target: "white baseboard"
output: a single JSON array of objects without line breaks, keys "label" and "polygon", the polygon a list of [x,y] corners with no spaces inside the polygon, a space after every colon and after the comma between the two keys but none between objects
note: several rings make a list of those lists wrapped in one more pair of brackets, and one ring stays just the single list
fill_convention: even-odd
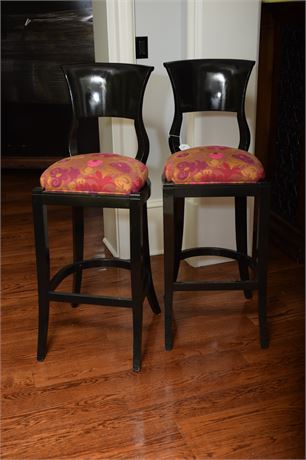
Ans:
[{"label": "white baseboard", "polygon": [[150,253],[152,255],[156,255],[163,254],[164,249],[163,246],[163,203],[162,199],[153,199],[148,201],[147,208],[148,206],[148,221],[149,231]]},{"label": "white baseboard", "polygon": [[110,242],[108,238],[104,237],[102,241],[103,241],[103,243],[111,253],[114,257],[119,257],[118,251],[116,251],[116,250],[112,244]]},{"label": "white baseboard", "polygon": [[[199,247],[203,246],[214,247],[221,247],[236,250],[235,228],[234,199],[228,197],[218,198],[198,198],[186,199],[185,208],[185,230],[187,224],[189,230],[184,232],[183,248]],[[200,256],[191,258],[186,260],[191,266],[196,267],[212,265],[229,262],[230,259],[221,257],[209,256]],[[248,198],[248,241],[249,253],[251,250],[253,218],[253,200]],[[188,223],[192,222],[192,226]]]},{"label": "white baseboard", "polygon": [[[119,209],[115,212],[104,209],[104,224],[105,234],[103,240],[103,242],[114,257],[129,258],[129,237],[127,238],[129,234],[129,226],[128,211]],[[162,199],[152,199],[147,202],[148,214],[148,224],[149,230],[150,252],[151,255],[158,255],[163,253],[163,215],[162,211],[163,207]]]},{"label": "white baseboard", "polygon": [[[185,248],[201,246],[217,246],[231,249],[235,249],[234,219],[233,204],[227,199],[218,199],[218,203],[205,202],[205,206],[197,199],[187,199],[185,213],[185,228],[183,246]],[[129,258],[129,222],[127,210],[118,210],[107,215],[108,221],[105,227],[109,234],[106,232],[103,241],[106,246],[114,256],[122,258]],[[148,201],[148,223],[149,229],[150,251],[151,256],[163,254],[163,203],[162,199],[153,199]],[[196,267],[228,262],[228,259],[216,257],[196,257],[185,260],[192,266]],[[249,208],[248,219],[250,229],[252,228],[252,219],[249,218],[252,214]],[[249,232],[249,243],[251,240],[252,232]],[[249,206],[252,210],[252,202]]]}]

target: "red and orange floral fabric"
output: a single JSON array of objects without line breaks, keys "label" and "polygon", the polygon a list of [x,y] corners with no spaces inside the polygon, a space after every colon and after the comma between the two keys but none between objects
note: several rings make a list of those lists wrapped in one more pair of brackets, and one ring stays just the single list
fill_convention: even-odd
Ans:
[{"label": "red and orange floral fabric", "polygon": [[265,177],[264,169],[260,161],[252,154],[243,150],[222,146],[200,146],[177,152],[171,155],[166,162],[164,169],[164,174],[167,181],[179,184],[218,183],[248,183],[256,182]]},{"label": "red and orange floral fabric", "polygon": [[40,179],[41,186],[50,191],[78,192],[87,193],[116,194],[124,195],[138,192],[143,186],[147,180],[148,176],[148,168],[141,162],[132,158],[113,153],[94,153],[90,154],[77,155],[62,159],[53,164],[45,170]]}]

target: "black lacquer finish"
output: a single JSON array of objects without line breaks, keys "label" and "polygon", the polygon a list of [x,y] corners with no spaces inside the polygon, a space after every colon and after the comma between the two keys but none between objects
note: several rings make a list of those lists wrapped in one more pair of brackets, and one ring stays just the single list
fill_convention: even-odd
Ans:
[{"label": "black lacquer finish", "polygon": [[[76,308],[80,303],[132,308],[133,314],[133,369],[139,372],[141,365],[141,345],[143,300],[147,297],[153,312],[159,314],[160,310],[153,283],[150,262],[147,216],[147,201],[150,195],[150,181],[139,192],[128,195],[111,195],[88,193],[49,192],[40,187],[35,188],[32,195],[37,267],[39,307],[38,360],[44,360],[47,352],[47,339],[49,308],[49,302],[53,300],[59,302],[69,302]],[[142,108],[144,92],[152,67],[129,64],[107,63],[101,64],[64,66],[63,68],[68,85],[73,108],[74,119],[70,139],[70,150],[72,155],[78,153],[78,120],[90,117],[111,116],[134,119],[138,143],[137,159],[145,163],[149,152],[149,143],[142,117]],[[116,258],[83,260],[84,234],[84,207],[119,208],[128,209],[130,214],[130,246],[131,256],[128,261]],[[73,262],[63,267],[50,279],[50,259],[48,245],[47,207],[52,205],[63,205],[72,207],[73,235]],[[100,266],[105,267],[118,267],[131,270],[131,298],[121,298],[105,296],[85,295],[81,294],[82,270]],[[55,289],[68,275],[73,275],[72,292],[59,292]]]},{"label": "black lacquer finish", "polygon": [[143,123],[142,114],[142,108],[144,92],[148,79],[153,68],[146,66],[135,65],[131,64],[105,63],[104,65],[96,64],[89,67],[88,65],[74,65],[62,67],[67,81],[72,103],[74,119],[74,123],[71,134],[70,145],[70,152],[73,154],[78,152],[78,148],[75,144],[75,133],[80,119],[96,117],[117,117],[130,119],[134,120],[135,128],[138,140],[138,150],[136,158],[145,164],[149,153],[149,140]]},{"label": "black lacquer finish", "polygon": [[[68,153],[68,139],[71,116],[70,100],[64,76],[59,65],[71,63],[86,63],[94,61],[93,13],[91,0],[49,1],[5,1],[1,2],[1,36],[2,40],[1,95],[3,116],[1,121],[2,125],[2,167],[45,167],[51,162]],[[80,126],[79,135],[80,139],[84,129],[87,133],[83,152],[98,151],[98,129],[96,120],[89,119]]]},{"label": "black lacquer finish", "polygon": [[[165,348],[169,350],[173,347],[173,333],[172,329],[173,317],[173,295],[175,291],[216,290],[243,290],[246,298],[250,298],[254,289],[258,289],[258,304],[260,331],[260,342],[262,347],[268,347],[268,340],[266,322],[266,293],[268,230],[270,193],[270,184],[265,182],[238,184],[202,184],[178,185],[167,181],[163,177],[164,227],[165,302]],[[255,61],[231,59],[198,59],[164,63],[171,81],[175,104],[175,113],[169,135],[169,146],[172,154],[180,150],[180,135],[184,112],[219,111],[236,113],[240,138],[239,149],[248,150],[250,142],[250,133],[245,114],[245,97],[249,78]],[[222,248],[201,247],[182,250],[182,244],[184,220],[184,198],[189,197],[235,197],[235,224],[237,251]],[[240,280],[219,282],[215,281],[187,282],[177,280],[180,261],[189,257],[206,256],[220,256],[236,260],[239,266]],[[246,213],[248,196],[255,197],[257,222],[255,222],[256,236],[252,258],[247,255],[247,224]],[[249,268],[254,272],[254,278],[249,280]]]},{"label": "black lacquer finish", "polygon": [[173,90],[175,102],[175,113],[169,136],[169,144],[172,153],[178,151],[180,143],[179,137],[184,113],[204,111],[222,111],[235,112],[237,115],[240,137],[239,148],[248,150],[250,142],[250,133],[246,119],[244,109],[245,95],[249,78],[255,61],[224,59],[197,59],[193,60],[176,61],[164,63],[170,78]]}]

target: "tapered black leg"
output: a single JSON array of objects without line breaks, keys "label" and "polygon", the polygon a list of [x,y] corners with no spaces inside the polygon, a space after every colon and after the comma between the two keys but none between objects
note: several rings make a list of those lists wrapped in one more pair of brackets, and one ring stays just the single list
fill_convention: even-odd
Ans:
[{"label": "tapered black leg", "polygon": [[131,274],[131,284],[133,308],[133,370],[137,372],[141,370],[141,357],[142,335],[143,307],[143,303],[145,292],[145,276],[143,264],[144,255],[143,252],[143,212],[141,202],[136,200],[131,203],[130,212],[130,230]]},{"label": "tapered black leg", "polygon": [[145,269],[147,276],[148,283],[147,288],[147,298],[152,310],[155,314],[159,314],[161,312],[158,300],[156,294],[153,282],[151,267],[150,255],[149,246],[148,223],[147,210],[147,206],[146,202],[143,206],[143,233],[144,249]]},{"label": "tapered black leg", "polygon": [[[84,208],[80,207],[72,207],[72,217],[73,239],[73,261],[75,262],[83,260],[84,244]],[[80,293],[81,289],[82,277],[82,272],[81,268],[77,268],[76,272],[73,275],[73,293]],[[71,304],[74,308],[78,306],[78,304]]]},{"label": "tapered black leg", "polygon": [[35,188],[33,192],[32,198],[33,212],[34,234],[35,238],[36,258],[37,273],[38,293],[39,315],[38,324],[38,335],[37,360],[41,361],[44,360],[47,352],[47,340],[49,316],[49,300],[48,296],[50,276],[50,260],[48,242],[47,215],[47,208],[42,201],[42,196],[39,188]]},{"label": "tapered black leg", "polygon": [[[236,239],[236,243],[238,252],[242,253],[247,255],[247,196],[240,196],[235,198],[235,221]],[[244,260],[239,260],[239,266],[240,278],[244,281],[249,280],[249,272],[247,262]],[[248,290],[244,290],[244,294],[247,299],[250,299],[252,296],[252,291]]]},{"label": "tapered black leg", "polygon": [[184,225],[184,220],[185,198],[175,198],[174,205],[174,217],[175,239],[174,265],[174,282],[177,279],[179,270],[180,262],[180,257],[182,246],[183,235]]},{"label": "tapered black leg", "polygon": [[173,333],[172,329],[173,323],[173,284],[175,277],[175,268],[174,264],[175,256],[175,242],[174,211],[174,198],[171,192],[164,187],[163,194],[163,209],[164,241],[164,291],[165,313],[165,346],[166,350],[171,350],[173,346]]},{"label": "tapered black leg", "polygon": [[257,260],[257,245],[258,237],[257,233],[258,217],[258,198],[256,195],[254,198],[254,208],[253,225],[253,229],[252,248],[252,258],[255,260]]},{"label": "tapered black leg", "polygon": [[268,333],[267,329],[266,318],[267,290],[268,253],[268,238],[269,234],[268,230],[269,224],[270,200],[270,184],[263,184],[258,201],[258,219],[257,232],[258,242],[257,246],[258,260],[258,281],[259,285],[258,290],[258,313],[259,317],[260,343],[262,348],[267,348],[269,343]]}]

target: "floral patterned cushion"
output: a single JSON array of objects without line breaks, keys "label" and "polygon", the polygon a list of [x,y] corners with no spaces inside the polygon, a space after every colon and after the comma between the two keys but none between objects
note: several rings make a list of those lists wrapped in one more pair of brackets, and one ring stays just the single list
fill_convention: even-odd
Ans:
[{"label": "floral patterned cushion", "polygon": [[256,182],[265,177],[264,169],[260,161],[254,155],[242,150],[234,148],[222,146],[200,146],[177,152],[171,155],[166,162],[164,170],[165,177],[167,181],[179,184],[208,183],[245,183]]},{"label": "floral patterned cushion", "polygon": [[78,192],[85,193],[118,194],[124,195],[137,192],[142,188],[148,177],[148,168],[141,162],[132,158],[113,153],[92,153],[88,154],[77,155],[62,159],[49,166],[42,174],[40,180],[41,186],[50,191]]}]

